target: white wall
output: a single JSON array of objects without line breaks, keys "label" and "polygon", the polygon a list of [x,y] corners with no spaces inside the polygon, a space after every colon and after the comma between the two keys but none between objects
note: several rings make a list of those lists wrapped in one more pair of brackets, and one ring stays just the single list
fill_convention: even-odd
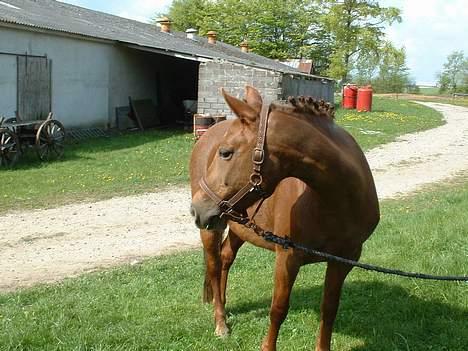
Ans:
[{"label": "white wall", "polygon": [[[147,71],[154,69],[145,55],[136,51],[118,47],[111,43],[97,42],[11,28],[0,27],[0,52],[7,52],[17,54],[42,55],[46,54],[52,61],[52,110],[56,118],[63,122],[66,127],[85,127],[90,126],[105,127],[109,124],[113,125],[115,117],[115,107],[128,105],[128,95],[138,99],[155,97],[156,84],[154,84],[154,76]],[[13,115],[16,108],[16,56],[0,55],[0,114]]]}]

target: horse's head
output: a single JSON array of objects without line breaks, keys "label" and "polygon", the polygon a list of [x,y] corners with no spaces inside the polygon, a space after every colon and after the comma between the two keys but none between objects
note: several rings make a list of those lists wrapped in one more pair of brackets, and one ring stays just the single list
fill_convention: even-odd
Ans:
[{"label": "horse's head", "polygon": [[[257,145],[260,115],[262,111],[263,100],[257,90],[251,87],[246,87],[246,98],[242,101],[222,91],[226,102],[237,117],[230,125],[217,147],[216,153],[208,167],[204,180],[205,184],[209,191],[201,189],[193,196],[192,205],[192,212],[196,218],[196,223],[201,229],[219,227],[220,223],[219,216],[221,212],[218,200],[229,200],[248,185],[252,185],[252,189],[262,191],[247,191],[245,195],[235,203],[234,209],[241,213],[248,207],[264,196],[268,196],[273,192],[278,181],[274,171],[275,163],[270,157],[268,147],[265,145],[263,160],[260,171],[253,177],[253,152]],[[209,196],[210,191],[215,196]]]}]

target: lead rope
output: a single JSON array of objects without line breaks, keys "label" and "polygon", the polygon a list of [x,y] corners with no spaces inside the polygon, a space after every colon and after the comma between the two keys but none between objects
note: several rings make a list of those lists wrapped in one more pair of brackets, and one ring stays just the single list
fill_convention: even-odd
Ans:
[{"label": "lead rope", "polygon": [[[286,250],[290,248],[297,249],[309,254],[318,256],[324,258],[328,261],[333,261],[357,267],[365,270],[406,277],[429,280],[448,281],[468,281],[468,276],[442,276],[419,273],[407,272],[395,269],[391,269],[369,264],[363,263],[327,253],[306,247],[300,244],[294,242],[287,237],[281,237],[269,231],[266,231],[257,225],[253,219],[251,219],[247,222],[242,224],[255,232],[258,236],[262,237],[265,241],[273,243],[282,247]],[[255,216],[263,202],[263,199],[254,213]]]}]

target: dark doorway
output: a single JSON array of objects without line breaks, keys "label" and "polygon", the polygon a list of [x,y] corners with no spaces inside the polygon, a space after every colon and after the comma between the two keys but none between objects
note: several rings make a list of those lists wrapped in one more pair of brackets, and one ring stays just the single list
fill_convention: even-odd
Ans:
[{"label": "dark doorway", "polygon": [[154,65],[156,69],[156,78],[158,102],[158,109],[160,113],[161,124],[174,126],[186,123],[189,116],[187,109],[187,101],[196,101],[198,94],[198,85],[199,63],[200,62],[162,55],[155,55]]}]

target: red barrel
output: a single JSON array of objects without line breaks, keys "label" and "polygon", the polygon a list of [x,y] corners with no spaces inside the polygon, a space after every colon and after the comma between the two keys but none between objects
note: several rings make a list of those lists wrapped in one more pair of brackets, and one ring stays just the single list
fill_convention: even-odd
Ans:
[{"label": "red barrel", "polygon": [[196,139],[200,138],[208,129],[210,126],[214,124],[214,119],[209,115],[198,114],[194,114],[194,121],[193,125],[194,129],[194,135]]},{"label": "red barrel", "polygon": [[343,87],[342,107],[346,109],[352,109],[356,108],[357,96],[358,89],[356,85],[352,84],[347,84],[347,85]]},{"label": "red barrel", "polygon": [[193,125],[194,129],[194,135],[196,140],[198,140],[212,125],[220,122],[224,120],[226,120],[226,115],[217,115],[199,114],[195,114],[194,117],[194,121]]},{"label": "red barrel", "polygon": [[357,96],[357,101],[356,108],[358,112],[370,112],[372,108],[372,101],[373,91],[371,86],[366,86],[358,89]]}]

